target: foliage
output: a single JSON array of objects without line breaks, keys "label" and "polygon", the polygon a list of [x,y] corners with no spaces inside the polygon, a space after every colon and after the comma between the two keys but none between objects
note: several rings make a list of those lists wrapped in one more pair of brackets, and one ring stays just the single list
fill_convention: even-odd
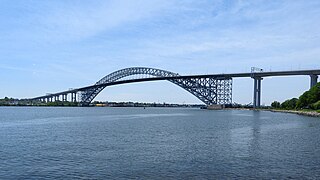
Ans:
[{"label": "foliage", "polygon": [[[319,110],[320,108],[320,82],[319,82],[309,90],[303,93],[299,98],[300,99],[295,98],[289,99],[280,104],[280,108],[289,110],[290,109],[308,109]],[[272,108],[279,108],[279,102],[275,101],[271,104]]]},{"label": "foliage", "polygon": [[[320,82],[319,82],[309,90],[304,93],[300,96],[296,106],[296,108],[300,109],[305,108],[312,108],[312,104],[313,104],[317,103],[320,99]],[[314,105],[313,107],[315,107]]]},{"label": "foliage", "polygon": [[80,104],[77,102],[57,101],[53,102],[35,101],[33,102],[26,99],[17,99],[5,97],[6,98],[0,99],[0,106],[77,106]]},{"label": "foliage", "polygon": [[310,105],[311,109],[318,110],[320,110],[320,100],[318,101],[317,102]]},{"label": "foliage", "polygon": [[280,108],[281,107],[280,102],[276,101],[275,101],[271,103],[271,107],[274,108]]},{"label": "foliage", "polygon": [[67,102],[59,101],[55,101],[53,102],[49,102],[45,105],[48,106],[78,106],[78,103],[76,102]]},{"label": "foliage", "polygon": [[296,105],[297,105],[298,99],[297,98],[293,98],[288,100],[287,100],[282,103],[281,104],[281,108],[286,109],[295,109]]},{"label": "foliage", "polygon": [[0,106],[9,106],[14,105],[15,99],[6,97],[2,99],[0,99]]}]

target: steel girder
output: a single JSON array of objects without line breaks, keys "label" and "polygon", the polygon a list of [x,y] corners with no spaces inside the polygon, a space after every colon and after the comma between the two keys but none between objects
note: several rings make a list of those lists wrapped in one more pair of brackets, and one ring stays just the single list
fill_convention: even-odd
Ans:
[{"label": "steel girder", "polygon": [[187,79],[182,79],[168,80],[170,81],[175,84],[176,84],[189,92],[195,96],[207,105],[220,104],[231,104],[232,102],[232,78],[225,79],[207,78],[189,78]]},{"label": "steel girder", "polygon": [[[232,104],[232,78],[180,78],[182,79],[176,78],[178,79],[167,79],[171,82],[181,87],[189,92],[195,96],[203,102],[208,105],[217,104]],[[150,75],[156,77],[175,77],[179,76],[179,74],[159,69],[142,67],[133,67],[119,70],[112,73],[104,77],[96,83],[96,85],[109,83],[119,81],[129,76],[138,75]],[[81,105],[88,105],[106,86],[98,87],[91,88],[81,92]]]}]

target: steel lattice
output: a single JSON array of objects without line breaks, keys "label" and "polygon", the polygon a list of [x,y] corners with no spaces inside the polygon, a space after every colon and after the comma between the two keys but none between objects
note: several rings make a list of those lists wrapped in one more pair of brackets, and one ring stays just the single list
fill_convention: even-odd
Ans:
[{"label": "steel lattice", "polygon": [[[169,79],[169,81],[181,87],[189,92],[195,96],[203,102],[208,105],[217,104],[232,104],[232,78],[213,78],[183,78]],[[139,67],[133,67],[119,70],[112,73],[106,76],[97,82],[96,85],[109,83],[119,81],[127,77],[141,74],[142,75],[150,75],[156,77],[178,77],[179,74],[163,70],[153,68]],[[81,92],[81,97],[80,97],[82,105],[88,105],[106,86],[98,87],[91,88]]]}]

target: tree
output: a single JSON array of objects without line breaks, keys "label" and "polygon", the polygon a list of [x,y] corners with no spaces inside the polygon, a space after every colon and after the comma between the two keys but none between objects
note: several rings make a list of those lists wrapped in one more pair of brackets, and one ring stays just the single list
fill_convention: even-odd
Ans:
[{"label": "tree", "polygon": [[313,104],[320,100],[320,82],[319,82],[309,90],[305,92],[300,96],[298,101],[297,104],[296,108],[300,108],[298,109],[305,108],[311,108],[311,104]]},{"label": "tree", "polygon": [[295,109],[297,104],[298,100],[297,98],[293,98],[285,101],[281,104],[281,108],[286,109]]},{"label": "tree", "polygon": [[281,107],[280,102],[276,101],[275,101],[271,103],[271,107],[274,108],[280,108]]},{"label": "tree", "polygon": [[311,108],[315,110],[319,110],[320,108],[320,100],[318,101],[317,102],[310,105]]}]

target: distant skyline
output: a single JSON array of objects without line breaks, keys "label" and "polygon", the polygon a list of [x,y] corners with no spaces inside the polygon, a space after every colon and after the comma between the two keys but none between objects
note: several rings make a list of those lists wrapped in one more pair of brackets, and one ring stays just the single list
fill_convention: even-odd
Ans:
[{"label": "distant skyline", "polygon": [[[81,1],[71,0],[38,0],[0,0],[0,98],[6,97],[23,98],[38,96],[93,84],[106,75],[120,69],[135,66],[152,67],[176,72],[182,75],[191,74],[206,74],[248,72],[252,66],[259,67],[267,71],[310,69],[320,69],[320,1],[316,0],[279,0],[275,1],[261,0],[205,0],[201,1],[193,0],[112,0]],[[161,81],[121,85],[107,88],[94,100],[107,101],[126,101],[182,103],[202,103],[198,99],[179,87],[169,82]],[[309,89],[310,79],[306,76],[284,77],[265,78],[262,82],[262,104],[270,104],[273,100],[282,101],[289,98],[297,97],[304,91]],[[253,79],[248,78],[234,78],[233,83],[233,102],[247,104],[252,102]]]}]

